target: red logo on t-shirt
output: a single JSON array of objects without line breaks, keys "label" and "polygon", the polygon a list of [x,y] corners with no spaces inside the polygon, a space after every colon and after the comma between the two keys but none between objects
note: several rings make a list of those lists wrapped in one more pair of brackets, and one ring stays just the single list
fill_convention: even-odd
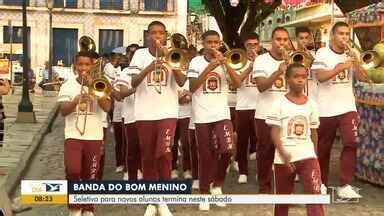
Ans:
[{"label": "red logo on t-shirt", "polygon": [[307,124],[307,120],[305,116],[303,116],[299,115],[294,117],[289,120],[287,130],[287,137],[298,138],[305,138],[307,135],[307,128],[308,128]]},{"label": "red logo on t-shirt", "polygon": [[203,93],[221,93],[221,79],[219,74],[215,72],[209,72],[207,76],[207,78],[203,86]]},{"label": "red logo on t-shirt", "polygon": [[332,77],[332,83],[336,84],[343,83],[348,83],[350,80],[350,76],[351,74],[349,70],[345,70],[340,72],[339,73]]},{"label": "red logo on t-shirt", "polygon": [[148,74],[147,77],[147,85],[150,86],[154,86],[159,85],[160,82],[162,86],[167,86],[168,80],[168,74],[169,72],[167,68],[166,67],[162,67],[162,70],[153,71]]}]

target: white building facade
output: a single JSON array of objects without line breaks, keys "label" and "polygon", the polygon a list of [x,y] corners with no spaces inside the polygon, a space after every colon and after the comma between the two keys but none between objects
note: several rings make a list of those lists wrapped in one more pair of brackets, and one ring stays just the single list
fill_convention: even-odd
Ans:
[{"label": "white building facade", "polygon": [[[168,33],[179,33],[186,34],[187,18],[187,0],[54,0],[54,6],[52,16],[53,40],[53,64],[56,66],[58,61],[62,60],[66,67],[73,63],[73,56],[79,49],[78,40],[82,35],[87,35],[93,38],[96,44],[97,51],[101,53],[109,53],[114,47],[123,46],[127,46],[132,43],[136,43],[141,46],[145,45],[145,34],[148,24],[154,20],[158,20],[164,23],[167,27]],[[27,11],[27,25],[29,29],[30,53],[31,64],[32,68],[42,67],[49,58],[49,11],[47,5],[47,0],[29,0]],[[12,53],[22,54],[21,38],[22,15],[21,6],[22,0],[0,0],[0,52],[9,54],[11,38],[9,30],[9,24],[12,25],[13,34],[12,39],[13,43]]]}]

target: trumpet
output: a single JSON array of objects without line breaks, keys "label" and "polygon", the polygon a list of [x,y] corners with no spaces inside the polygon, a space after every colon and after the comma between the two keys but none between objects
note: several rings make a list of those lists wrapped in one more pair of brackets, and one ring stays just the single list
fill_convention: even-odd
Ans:
[{"label": "trumpet", "polygon": [[368,75],[366,71],[377,67],[380,65],[380,59],[379,55],[376,51],[372,50],[369,50],[362,53],[359,49],[355,49],[351,47],[350,43],[354,43],[350,40],[348,42],[344,43],[346,55],[350,57],[354,63],[363,68],[363,70],[356,70],[355,69],[356,73],[360,73],[360,76],[365,78],[365,81],[366,79],[368,83],[373,83],[373,81],[369,79]]},{"label": "trumpet", "polygon": [[289,49],[291,50],[291,53],[289,53],[287,48],[285,47],[281,47],[283,54],[283,58],[287,64],[287,65],[294,64],[294,63],[303,65],[306,68],[310,68],[314,60],[313,56],[310,53],[305,47],[304,50],[296,50],[291,41]]},{"label": "trumpet", "polygon": [[[229,67],[234,70],[240,70],[246,66],[247,60],[247,54],[245,50],[236,48],[237,49],[230,49],[228,45],[227,44],[223,42],[223,44],[226,50],[224,53],[224,59],[223,63]],[[217,55],[218,50],[211,48],[205,50],[203,51],[214,57],[218,56]]]}]

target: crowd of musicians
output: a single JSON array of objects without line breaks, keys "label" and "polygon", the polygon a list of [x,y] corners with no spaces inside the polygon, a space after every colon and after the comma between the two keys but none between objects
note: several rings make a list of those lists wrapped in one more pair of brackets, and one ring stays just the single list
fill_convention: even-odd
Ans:
[{"label": "crowd of musicians", "polygon": [[[257,33],[251,33],[243,37],[246,59],[241,67],[223,51],[222,41],[218,32],[210,30],[201,35],[203,49],[199,51],[187,47],[181,52],[187,54],[188,64],[176,66],[167,57],[167,30],[165,25],[157,20],[148,25],[148,48],[130,47],[128,66],[121,69],[118,55],[112,54],[102,71],[113,87],[108,94],[99,95],[90,93],[96,79],[92,74],[100,59],[96,52],[84,49],[76,54],[74,68],[76,75],[62,84],[59,94],[60,112],[65,118],[65,133],[64,154],[66,179],[74,180],[102,179],[105,150],[105,139],[109,118],[112,123],[115,138],[116,172],[121,172],[123,180],[163,180],[180,177],[193,180],[193,188],[204,194],[223,194],[222,188],[230,166],[238,171],[238,184],[247,184],[249,157],[256,155],[256,169],[259,194],[293,194],[295,181],[299,181],[306,194],[321,194],[327,191],[331,149],[338,131],[341,138],[340,173],[337,192],[339,197],[349,199],[362,197],[352,185],[356,162],[358,116],[355,105],[352,82],[354,78],[365,80],[364,72],[349,47],[350,27],[344,22],[337,22],[330,31],[331,39],[329,45],[315,51],[310,48],[312,34],[307,27],[296,28],[296,48],[294,48],[286,28],[278,27],[272,32],[270,49],[264,53]],[[144,215],[173,215],[166,204],[147,204]],[[94,215],[94,205],[70,205],[70,215]],[[290,61],[292,51],[300,51],[312,59],[310,65]],[[306,205],[308,215],[315,216],[325,215],[321,204]],[[289,205],[275,205],[275,215],[288,215]],[[209,211],[210,204],[202,203],[197,208],[202,211]],[[225,204],[217,203],[218,206],[225,208]],[[241,59],[241,52],[236,54]]]}]

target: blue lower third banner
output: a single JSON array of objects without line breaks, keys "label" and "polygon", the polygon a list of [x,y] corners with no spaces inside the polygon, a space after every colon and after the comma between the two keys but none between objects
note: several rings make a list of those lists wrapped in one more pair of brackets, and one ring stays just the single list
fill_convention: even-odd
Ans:
[{"label": "blue lower third banner", "polygon": [[138,181],[68,181],[68,194],[192,194],[192,180],[177,180],[157,181],[142,180]]}]

